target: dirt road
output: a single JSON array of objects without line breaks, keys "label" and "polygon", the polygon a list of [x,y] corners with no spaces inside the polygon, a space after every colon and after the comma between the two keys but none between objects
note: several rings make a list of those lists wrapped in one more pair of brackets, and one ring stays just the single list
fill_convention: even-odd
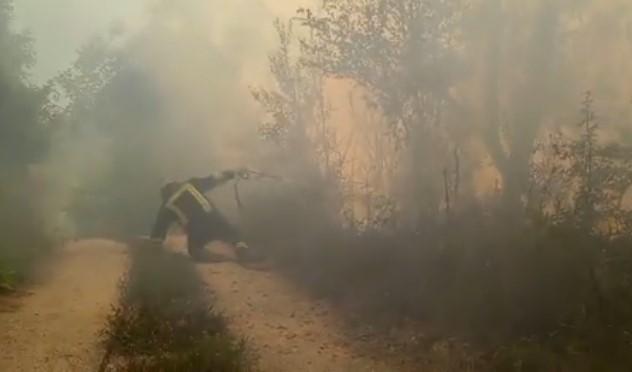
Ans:
[{"label": "dirt road", "polygon": [[117,299],[119,280],[126,270],[126,249],[121,245],[110,242],[93,240],[72,244],[61,250],[50,266],[50,272],[41,280],[41,284],[32,286],[27,293],[17,298],[2,299],[0,305],[0,371],[29,372],[96,371],[102,356],[99,333],[103,328],[108,314]]},{"label": "dirt road", "polygon": [[[112,306],[117,300],[118,284],[127,267],[126,247],[112,242],[93,240],[73,244],[62,250],[49,266],[51,270],[39,285],[33,285],[26,294],[18,298],[0,299],[0,371],[29,372],[96,371],[103,355],[99,334],[103,329]],[[257,369],[262,372],[388,372],[411,371],[392,359],[386,362],[358,346],[358,341],[345,334],[343,324],[329,304],[314,300],[274,271],[250,270],[232,262],[197,266],[200,275],[212,292],[217,307],[226,317],[232,332],[246,339],[249,348],[255,356]],[[379,335],[373,335],[373,339],[380,340]],[[231,251],[221,247],[225,254]]]},{"label": "dirt road", "polygon": [[366,353],[361,353],[355,342],[344,334],[341,320],[336,317],[336,313],[327,303],[316,301],[292,285],[280,275],[272,271],[250,270],[233,263],[222,263],[209,265],[198,265],[198,271],[214,295],[218,309],[227,317],[231,328],[237,335],[247,339],[249,347],[258,357],[257,365],[261,372],[395,372],[405,370],[401,366],[379,360]]}]

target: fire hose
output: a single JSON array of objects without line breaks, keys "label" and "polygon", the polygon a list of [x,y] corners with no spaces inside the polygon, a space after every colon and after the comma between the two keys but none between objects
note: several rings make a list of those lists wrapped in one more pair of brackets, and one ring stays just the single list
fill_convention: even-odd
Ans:
[{"label": "fire hose", "polygon": [[261,180],[266,179],[278,181],[286,181],[283,177],[276,175],[270,174],[265,172],[247,169],[241,172],[240,172],[233,185],[235,201],[239,211],[242,212],[244,207],[241,197],[240,193],[239,188],[240,181],[249,180]]}]

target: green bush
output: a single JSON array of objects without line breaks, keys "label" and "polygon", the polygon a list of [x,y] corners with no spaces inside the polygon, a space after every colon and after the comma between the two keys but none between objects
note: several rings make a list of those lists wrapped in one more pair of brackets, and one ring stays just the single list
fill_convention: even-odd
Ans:
[{"label": "green bush", "polygon": [[0,282],[6,287],[12,286],[26,279],[37,261],[50,252],[53,243],[50,237],[46,232],[44,223],[29,203],[25,192],[19,191],[0,193],[0,224],[3,228],[3,233],[0,239]]},{"label": "green bush", "polygon": [[188,258],[162,251],[159,247],[148,245],[137,247],[133,250],[131,268],[121,287],[121,302],[110,317],[105,334],[109,349],[108,363],[123,363],[116,370],[140,372],[144,371],[178,371],[239,372],[247,369],[244,344],[234,339],[229,333],[222,317],[213,310],[205,288]]},{"label": "green bush", "polygon": [[0,261],[0,292],[5,291],[9,291],[13,289],[16,282],[15,273],[13,270],[9,269],[7,265]]}]

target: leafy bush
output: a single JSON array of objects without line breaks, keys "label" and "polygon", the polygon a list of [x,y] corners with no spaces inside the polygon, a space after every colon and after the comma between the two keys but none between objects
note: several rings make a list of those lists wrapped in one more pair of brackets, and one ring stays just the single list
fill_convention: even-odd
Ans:
[{"label": "leafy bush", "polygon": [[15,277],[15,272],[8,268],[7,264],[0,262],[0,292],[4,291],[8,291],[12,290],[16,282]]},{"label": "leafy bush", "polygon": [[209,302],[204,286],[196,274],[193,264],[185,257],[164,252],[154,245],[138,246],[133,250],[132,265],[129,274],[122,284],[121,302],[110,317],[105,333],[109,352],[104,363],[121,371],[219,371],[234,372],[247,370],[247,366],[243,342],[236,341],[229,333],[222,317],[215,312]]},{"label": "leafy bush", "polygon": [[0,47],[3,51],[0,55],[0,178],[0,224],[2,233],[0,237],[0,286],[7,288],[12,286],[26,277],[32,265],[51,245],[32,197],[27,190],[26,174],[30,165],[40,162],[45,158],[49,145],[49,126],[45,125],[47,121],[46,101],[47,89],[35,87],[27,81],[28,72],[34,61],[34,56],[31,39],[27,34],[16,32],[12,26],[13,14],[13,0],[0,0]]},{"label": "leafy bush", "polygon": [[44,223],[30,204],[25,193],[21,190],[11,192],[7,191],[0,193],[0,211],[4,211],[0,215],[0,224],[3,228],[3,234],[0,240],[0,283],[6,287],[10,287],[26,279],[33,266],[41,257],[49,252],[53,244],[45,229]]}]

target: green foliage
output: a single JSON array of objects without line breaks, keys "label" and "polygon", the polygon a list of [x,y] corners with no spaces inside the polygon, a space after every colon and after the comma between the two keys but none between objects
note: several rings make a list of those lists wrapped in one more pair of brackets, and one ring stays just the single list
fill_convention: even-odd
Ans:
[{"label": "green foliage", "polygon": [[41,159],[47,148],[47,129],[41,120],[44,116],[42,111],[46,101],[46,91],[30,86],[25,79],[29,68],[34,60],[30,38],[23,34],[14,33],[11,29],[12,9],[12,1],[2,0],[0,4],[0,49],[2,53],[0,57],[0,166],[3,177],[22,173],[26,165]]},{"label": "green foliage", "polygon": [[[324,2],[320,11],[298,10],[304,17],[304,24],[310,32],[311,38],[305,38],[302,42],[306,63],[324,71],[326,75],[351,79],[367,88],[374,96],[375,104],[379,106],[390,120],[393,135],[398,136],[403,129],[406,141],[414,126],[429,126],[434,118],[427,120],[423,117],[439,105],[445,96],[451,73],[447,68],[455,63],[452,45],[456,36],[461,1],[443,2],[428,2],[416,0],[356,1]],[[419,103],[419,95],[427,96]],[[404,128],[397,128],[398,122]]]},{"label": "green foliage", "polygon": [[9,269],[7,265],[0,260],[0,292],[5,291],[9,291],[13,289],[16,283],[16,274],[13,270]]},{"label": "green foliage", "polygon": [[599,140],[604,132],[596,120],[596,115],[592,109],[593,101],[592,94],[587,92],[581,110],[582,117],[578,132],[567,136],[560,131],[552,133],[547,140],[539,144],[536,148],[531,167],[531,192],[529,201],[531,212],[553,224],[569,224],[595,234],[612,238],[632,236],[632,214],[623,202],[627,192],[632,186],[632,147],[621,141],[616,142],[612,141],[606,142]]},{"label": "green foliage", "polygon": [[44,108],[46,101],[46,90],[33,87],[26,82],[28,70],[33,61],[33,53],[30,40],[26,35],[14,33],[11,28],[12,10],[12,1],[0,0],[0,79],[0,178],[3,182],[0,186],[0,224],[3,232],[0,238],[0,286],[9,287],[24,279],[34,262],[46,251],[50,248],[51,243],[44,232],[44,225],[40,218],[35,199],[30,193],[36,192],[35,188],[29,188],[26,177],[28,166],[42,160],[48,148],[49,133]]},{"label": "green foliage", "polygon": [[158,202],[157,193],[161,180],[159,176],[164,170],[159,160],[161,152],[156,146],[157,136],[165,123],[163,112],[164,103],[153,81],[147,74],[113,52],[105,41],[98,40],[82,49],[74,66],[57,77],[53,83],[59,99],[56,107],[69,139],[82,131],[94,133],[92,137],[78,139],[101,144],[95,151],[101,151],[89,158],[95,163],[91,167],[91,176],[80,175],[80,183],[74,193],[70,208],[71,213],[78,222],[78,229],[83,235],[120,236],[146,233],[151,223]]},{"label": "green foliage", "polygon": [[26,75],[28,67],[32,65],[34,61],[34,55],[31,46],[31,39],[27,36],[23,34],[16,34],[10,29],[13,17],[13,0],[0,0],[0,45],[2,46],[3,56],[0,63],[0,71],[2,71],[5,78],[9,78],[14,82],[19,83],[22,78]]},{"label": "green foliage", "polygon": [[1,213],[0,218],[0,224],[3,228],[3,233],[0,242],[0,273],[1,281],[9,285],[13,285],[26,279],[34,264],[44,255],[51,250],[53,243],[45,230],[44,223],[38,216],[37,210],[32,205],[22,189],[11,192],[7,191],[0,192],[0,211],[9,211],[13,213]]},{"label": "green foliage", "polygon": [[120,303],[111,316],[105,335],[110,351],[107,362],[118,366],[119,371],[178,371],[239,372],[247,369],[243,343],[238,342],[230,336],[222,317],[216,313],[210,305],[207,293],[190,260],[183,256],[167,253],[152,245],[136,246],[132,257],[132,266],[121,288],[122,294]]}]

